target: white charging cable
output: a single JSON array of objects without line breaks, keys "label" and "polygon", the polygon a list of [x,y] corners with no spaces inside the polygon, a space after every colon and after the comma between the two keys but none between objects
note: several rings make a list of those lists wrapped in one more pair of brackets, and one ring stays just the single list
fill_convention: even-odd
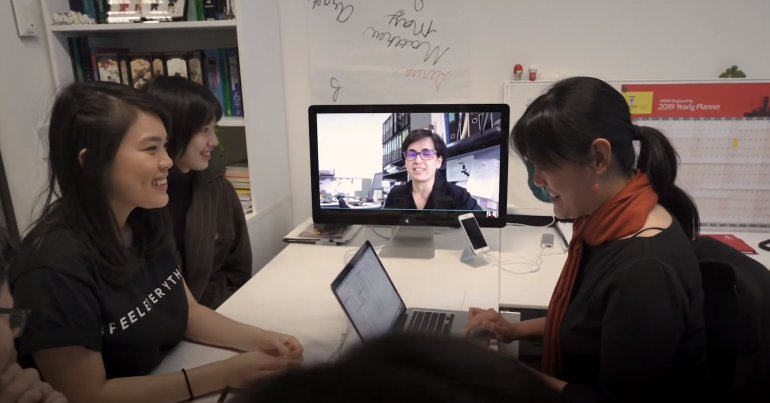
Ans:
[{"label": "white charging cable", "polygon": [[[553,253],[545,253],[546,249],[552,249],[541,244],[541,251],[536,257],[534,261],[522,256],[517,256],[510,260],[501,262],[498,261],[498,266],[500,270],[511,274],[518,275],[532,274],[539,271],[544,257],[562,255],[568,252],[563,248],[561,252]],[[520,271],[507,268],[504,266],[529,266],[529,270],[525,271]],[[498,260],[494,256],[487,254],[487,256],[496,261]]]}]

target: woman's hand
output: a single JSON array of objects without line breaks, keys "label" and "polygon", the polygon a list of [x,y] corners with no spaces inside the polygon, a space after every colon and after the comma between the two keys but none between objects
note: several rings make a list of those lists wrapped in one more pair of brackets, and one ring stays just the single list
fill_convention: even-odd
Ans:
[{"label": "woman's hand", "polygon": [[13,363],[4,370],[0,377],[0,403],[67,403],[67,399],[61,393],[57,392],[47,383],[41,381],[38,372],[34,369],[22,369],[18,364]]},{"label": "woman's hand", "polygon": [[288,335],[266,330],[262,330],[258,333],[256,344],[257,350],[269,355],[281,357],[288,357],[294,359],[302,359],[303,347],[295,337]]},{"label": "woman's hand", "polygon": [[302,361],[288,357],[279,357],[270,355],[257,351],[252,351],[239,354],[230,358],[224,362],[226,369],[226,381],[228,386],[234,388],[243,388],[260,379],[275,373],[287,367],[298,365]]},{"label": "woman's hand", "polygon": [[494,333],[497,340],[505,343],[509,343],[517,339],[514,325],[504,319],[499,313],[492,309],[483,310],[479,308],[470,308],[469,312],[468,323],[463,332],[466,337],[473,330],[480,327],[490,331]]}]

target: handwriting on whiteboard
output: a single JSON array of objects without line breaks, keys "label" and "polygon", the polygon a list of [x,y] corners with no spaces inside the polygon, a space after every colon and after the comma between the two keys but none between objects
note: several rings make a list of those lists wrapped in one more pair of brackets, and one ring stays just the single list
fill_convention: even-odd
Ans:
[{"label": "handwriting on whiteboard", "polygon": [[333,96],[332,95],[333,102],[337,102],[338,97],[340,90],[343,87],[339,85],[339,81],[335,78],[331,78],[330,83],[331,87],[334,89]]},{"label": "handwriting on whiteboard", "polygon": [[307,0],[314,3],[312,9],[316,9],[316,7],[327,6],[333,6],[334,11],[339,11],[336,17],[336,22],[344,23],[348,21],[352,15],[355,9],[353,5],[346,5],[343,3],[336,0]]},{"label": "handwriting on whiteboard", "polygon": [[[397,102],[460,101],[470,96],[470,64],[467,55],[471,53],[469,39],[463,23],[471,9],[466,0],[308,0],[310,10],[310,38],[311,84],[314,103],[338,102],[341,96],[348,102],[371,102],[380,101]],[[345,83],[345,90],[341,91],[341,83]]]},{"label": "handwriting on whiteboard", "polygon": [[412,69],[404,67],[400,67],[395,73],[403,73],[405,77],[419,78],[428,80],[433,81],[437,91],[440,89],[441,85],[446,77],[451,73],[451,70],[447,72],[432,70],[416,69]]},{"label": "handwriting on whiteboard", "polygon": [[427,62],[432,57],[434,57],[433,65],[436,65],[439,61],[449,49],[449,48],[444,49],[442,53],[440,46],[431,47],[430,43],[426,41],[404,39],[399,36],[395,36],[388,32],[381,32],[376,30],[372,27],[368,27],[362,35],[365,35],[370,32],[371,33],[371,37],[381,41],[384,41],[388,44],[387,47],[391,47],[403,49],[409,46],[411,49],[418,50],[422,47],[427,45],[427,49],[423,62]]}]

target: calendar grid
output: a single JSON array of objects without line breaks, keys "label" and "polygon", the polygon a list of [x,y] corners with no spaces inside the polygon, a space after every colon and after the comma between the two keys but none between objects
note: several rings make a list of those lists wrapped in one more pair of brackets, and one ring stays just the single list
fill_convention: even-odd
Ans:
[{"label": "calendar grid", "polygon": [[637,124],[656,128],[666,135],[680,156],[680,164],[677,183],[693,198],[699,210],[703,226],[753,228],[770,228],[770,118],[641,118],[634,119]]}]

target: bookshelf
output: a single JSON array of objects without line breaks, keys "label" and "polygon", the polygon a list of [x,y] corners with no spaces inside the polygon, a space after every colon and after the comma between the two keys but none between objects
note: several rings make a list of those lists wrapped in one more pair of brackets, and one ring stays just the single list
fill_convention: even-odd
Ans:
[{"label": "bookshelf", "polygon": [[157,32],[168,31],[192,31],[235,30],[237,25],[236,20],[225,20],[223,21],[183,21],[171,23],[154,23],[112,24],[80,25],[58,25],[50,26],[50,31],[55,32],[83,33],[96,32],[116,32],[139,31],[153,31]]},{"label": "bookshelf", "polygon": [[[119,48],[128,49],[132,53],[157,54],[167,52],[189,52],[207,49],[236,48],[241,52],[238,39],[239,20],[192,21],[96,24],[90,25],[53,25],[52,14],[70,11],[70,0],[40,0],[45,24],[45,29],[55,86],[60,88],[76,80],[70,53],[73,49],[67,41],[71,38],[87,38],[89,48]],[[212,165],[222,168],[241,162],[248,164],[248,152],[247,119],[243,116],[225,116],[218,122],[220,138],[227,145],[217,158],[212,160]],[[241,187],[255,188],[250,179],[254,177],[247,166],[245,174],[243,166],[231,171],[237,171],[238,178],[232,180],[230,171],[226,174],[229,180],[239,182]],[[245,202],[244,212],[249,219],[256,216],[253,199],[241,201]],[[241,73],[241,91],[244,101],[249,98],[243,84],[243,74]],[[241,61],[240,72],[247,70]],[[84,71],[86,66],[81,62]]]}]

